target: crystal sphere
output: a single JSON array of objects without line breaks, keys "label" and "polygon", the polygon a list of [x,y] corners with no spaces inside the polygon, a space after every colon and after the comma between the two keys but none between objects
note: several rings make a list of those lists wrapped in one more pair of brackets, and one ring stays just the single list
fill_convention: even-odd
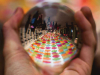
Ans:
[{"label": "crystal sphere", "polygon": [[32,8],[24,17],[21,24],[20,31],[20,35],[22,44],[25,49],[29,55],[32,59],[36,66],[41,69],[46,70],[46,71],[59,74],[71,61],[72,60],[76,57],[78,53],[80,48],[81,48],[80,43],[81,43],[80,38],[81,40],[80,35],[79,28],[78,28],[74,18],[74,13],[69,7],[62,5],[58,3],[41,3]]}]

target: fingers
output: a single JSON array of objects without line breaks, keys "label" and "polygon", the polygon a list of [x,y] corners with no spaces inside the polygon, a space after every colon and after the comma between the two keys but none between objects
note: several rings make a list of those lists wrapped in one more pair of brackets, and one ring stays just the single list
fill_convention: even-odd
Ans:
[{"label": "fingers", "polygon": [[85,7],[81,8],[81,10],[84,15],[89,22],[90,22],[93,29],[94,31],[96,29],[95,22],[93,18],[92,12],[91,11],[89,7]]},{"label": "fingers", "polygon": [[90,75],[92,67],[92,65],[94,57],[94,52],[96,44],[96,40],[94,32],[95,32],[95,27],[94,29],[95,25],[95,22],[94,22],[92,14],[89,8],[85,7],[84,6],[81,10],[81,11],[76,12],[75,15],[75,19],[80,30],[81,30],[82,40],[83,45],[82,46],[80,53],[79,58],[74,59],[63,72],[61,75],[67,74],[76,75]]},{"label": "fingers", "polygon": [[[94,34],[94,35],[96,39],[96,43],[97,41],[97,37],[96,28],[96,24],[93,17],[92,12],[89,7],[88,7],[84,6],[86,7],[81,8],[81,10],[83,14],[86,18],[91,24]],[[96,53],[96,48],[97,46],[96,44],[95,51]]]},{"label": "fingers", "polygon": [[[84,44],[89,46],[93,46],[94,45],[93,42],[95,40],[92,28],[91,24],[85,17],[81,11],[78,11],[75,15],[75,19],[77,23],[77,24],[80,29],[82,33],[81,36],[82,34],[82,39]],[[88,41],[87,42],[87,40],[88,40]]]},{"label": "fingers", "polygon": [[94,20],[93,17],[92,13],[89,7],[84,7],[82,8],[81,9],[81,10],[83,14],[89,22],[90,22],[94,32],[96,38],[96,25]]},{"label": "fingers", "polygon": [[91,23],[90,19],[88,19],[90,20],[86,19],[89,18],[89,17],[92,18],[91,16],[93,15],[87,16],[88,17],[86,18],[86,16],[85,17],[82,11],[78,11],[75,15],[75,19],[77,23],[77,24],[80,29],[82,33],[81,32],[83,44],[80,54],[80,58],[84,61],[90,66],[92,67],[92,64],[94,56],[94,50],[96,43],[95,35],[94,35],[92,26],[93,26]]}]

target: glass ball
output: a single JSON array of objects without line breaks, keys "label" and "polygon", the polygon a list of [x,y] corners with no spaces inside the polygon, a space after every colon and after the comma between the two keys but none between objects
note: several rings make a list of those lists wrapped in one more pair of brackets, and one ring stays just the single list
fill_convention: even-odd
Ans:
[{"label": "glass ball", "polygon": [[20,31],[21,41],[23,46],[29,55],[32,59],[33,61],[39,69],[46,70],[46,71],[59,74],[71,61],[72,60],[76,57],[79,52],[79,50],[81,47],[81,41],[80,32],[78,27],[75,21],[74,16],[74,11],[69,8],[69,7],[62,5],[58,3],[40,3],[34,7],[28,12],[27,13],[24,17],[21,24]]}]

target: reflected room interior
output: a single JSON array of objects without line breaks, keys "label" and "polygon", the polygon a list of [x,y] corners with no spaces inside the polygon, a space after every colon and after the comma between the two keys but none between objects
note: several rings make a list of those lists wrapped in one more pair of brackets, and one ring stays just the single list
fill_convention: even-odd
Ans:
[{"label": "reflected room interior", "polygon": [[49,4],[49,3],[47,4],[43,4],[40,6],[36,6],[33,8],[25,15],[21,24],[20,30],[20,34],[21,42],[23,46],[28,53],[29,55],[36,64],[38,67],[43,69],[48,66],[50,71],[53,67],[53,71],[55,68],[64,67],[62,68],[66,67],[71,60],[76,57],[79,52],[80,47],[81,49],[81,45],[82,41],[80,41],[81,39],[79,29],[76,24],[74,18],[74,13],[69,7],[62,5],[61,5],[57,3],[53,3]]}]

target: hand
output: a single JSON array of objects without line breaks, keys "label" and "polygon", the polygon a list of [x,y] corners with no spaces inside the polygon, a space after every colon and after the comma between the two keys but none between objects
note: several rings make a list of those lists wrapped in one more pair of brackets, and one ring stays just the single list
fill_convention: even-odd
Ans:
[{"label": "hand", "polygon": [[[3,26],[4,43],[4,50],[3,50],[5,61],[5,72],[4,70],[5,75],[41,75],[39,71],[35,68],[35,66],[32,61],[28,54],[25,51],[21,44],[20,39],[18,33],[19,35],[19,25],[24,15],[23,10],[21,8],[17,8],[16,12],[15,13]],[[63,75],[90,75],[91,73],[92,65],[94,57],[94,53],[96,45],[96,36],[95,23],[93,19],[92,14],[89,8],[87,7],[83,7],[82,9],[75,14],[75,18],[78,25],[82,32],[83,45],[80,53],[79,57],[75,59],[70,63],[68,67],[64,68],[66,69],[60,74]]]},{"label": "hand", "polygon": [[96,39],[97,41],[96,37],[97,39],[96,34],[96,25],[94,20],[92,14],[91,10],[87,7],[83,7],[81,10],[75,13],[75,19],[79,28],[81,29],[81,33],[83,42],[82,49],[81,49],[79,57],[75,59],[70,63],[68,67],[65,68],[65,69],[61,75],[91,75],[92,66],[95,52],[96,50],[96,46],[97,42]]}]

